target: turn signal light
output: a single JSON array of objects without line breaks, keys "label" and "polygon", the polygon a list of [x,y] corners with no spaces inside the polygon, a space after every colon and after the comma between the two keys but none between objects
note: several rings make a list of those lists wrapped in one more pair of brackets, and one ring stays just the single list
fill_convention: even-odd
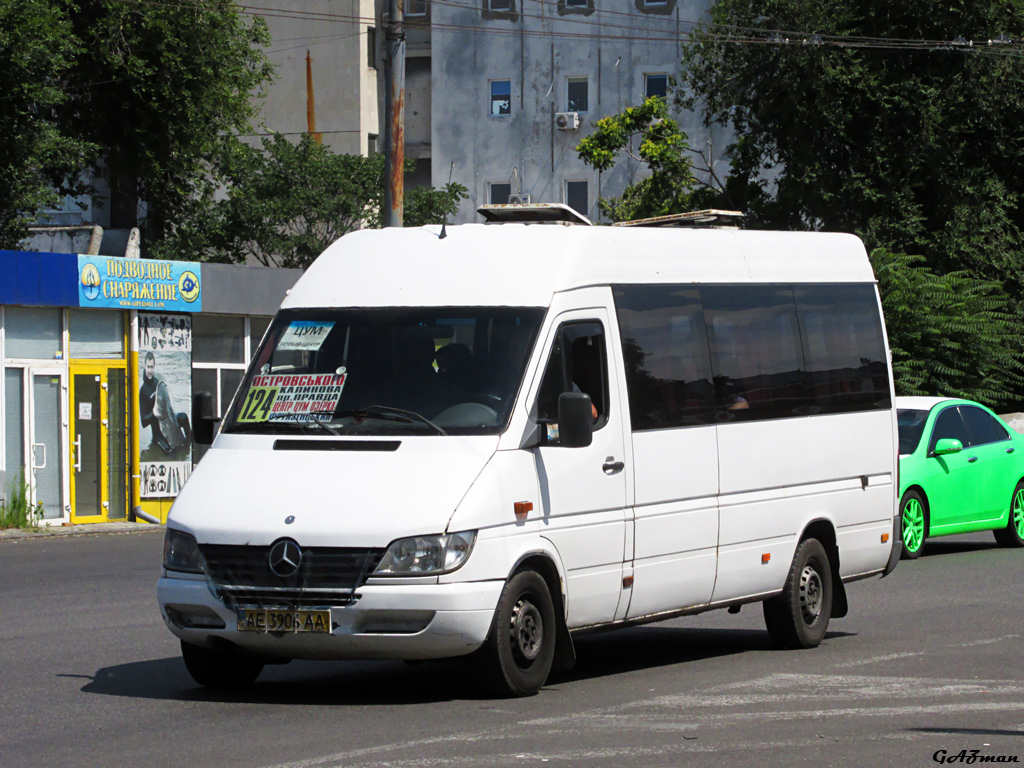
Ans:
[{"label": "turn signal light", "polygon": [[533,502],[514,502],[514,512],[517,519],[522,519],[526,518],[529,512],[533,510]]},{"label": "turn signal light", "polygon": [[881,533],[881,543],[887,543],[889,540],[890,536],[891,535],[887,533],[883,533],[882,535]]},{"label": "turn signal light", "polygon": [[769,563],[771,557],[770,553],[766,553],[762,554],[761,559],[762,564],[766,564]]}]

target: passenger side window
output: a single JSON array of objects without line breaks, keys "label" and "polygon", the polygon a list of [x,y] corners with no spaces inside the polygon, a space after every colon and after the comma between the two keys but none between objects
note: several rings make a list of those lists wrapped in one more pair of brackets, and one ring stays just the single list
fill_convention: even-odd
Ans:
[{"label": "passenger side window", "polygon": [[929,444],[929,454],[934,451],[936,443],[941,439],[955,439],[960,441],[963,446],[969,446],[968,435],[963,420],[957,407],[948,407],[940,413],[936,420],[931,440]]},{"label": "passenger side window", "polygon": [[595,412],[595,430],[607,422],[608,408],[608,388],[607,361],[604,330],[601,324],[597,321],[564,323],[558,330],[540,388],[537,407],[539,423],[552,424],[557,422],[558,396],[564,392],[582,392],[590,396]]},{"label": "passenger side window", "polygon": [[620,286],[613,289],[622,342],[632,431],[669,428],[714,423],[714,392],[702,306],[698,289],[675,286]]},{"label": "passenger side window", "polygon": [[977,446],[1007,440],[1009,436],[1005,429],[987,413],[981,409],[973,406],[961,406],[960,410],[965,423],[970,440],[970,445]]},{"label": "passenger side window", "polygon": [[755,286],[710,286],[701,289],[708,331],[713,376],[719,419],[740,421],[780,418],[807,414],[809,405],[803,385],[803,357],[792,287]]}]

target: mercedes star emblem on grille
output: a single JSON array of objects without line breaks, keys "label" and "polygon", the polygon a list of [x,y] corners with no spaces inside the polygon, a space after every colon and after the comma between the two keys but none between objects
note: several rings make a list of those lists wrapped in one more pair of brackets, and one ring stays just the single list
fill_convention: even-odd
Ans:
[{"label": "mercedes star emblem on grille", "polygon": [[281,539],[272,544],[268,557],[268,563],[271,570],[275,575],[284,578],[294,575],[299,569],[302,559],[302,553],[297,543],[290,539]]}]

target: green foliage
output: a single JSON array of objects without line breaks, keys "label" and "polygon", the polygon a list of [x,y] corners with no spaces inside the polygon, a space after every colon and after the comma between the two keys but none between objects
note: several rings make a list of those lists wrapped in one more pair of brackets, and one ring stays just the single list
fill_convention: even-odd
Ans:
[{"label": "green foliage", "polygon": [[35,528],[42,515],[41,503],[34,506],[30,503],[28,485],[24,477],[24,471],[19,471],[12,482],[7,483],[5,487],[5,498],[0,501],[0,529],[7,528],[20,528],[24,529]]},{"label": "green foliage", "polygon": [[0,179],[0,248],[14,249],[27,234],[27,228],[37,217],[37,211],[57,205],[60,193],[76,193],[80,190],[77,180],[78,173],[94,149],[89,143],[72,137],[56,118],[55,110],[65,102],[65,93],[59,84],[81,49],[73,34],[68,14],[70,5],[62,0],[0,0],[0,118]]},{"label": "green foliage", "polygon": [[[647,165],[650,175],[628,186],[620,198],[600,199],[599,205],[604,214],[614,221],[619,221],[684,212],[692,209],[695,187],[699,184],[693,172],[692,151],[687,143],[688,137],[669,116],[666,102],[658,97],[650,97],[640,106],[627,108],[620,114],[599,119],[591,135],[583,139],[577,147],[578,156],[587,164],[603,172],[613,167],[623,151]],[[639,143],[634,155],[632,148],[634,142]]]},{"label": "green foliage", "polygon": [[1007,403],[1023,383],[1018,323],[1008,309],[1011,301],[997,282],[973,278],[963,270],[939,275],[922,265],[923,257],[899,254],[880,248],[871,253],[887,324],[897,393],[903,395],[930,395],[964,397],[992,405]]},{"label": "green foliage", "polygon": [[92,170],[110,183],[113,226],[134,226],[136,199],[147,202],[146,242],[158,242],[203,189],[210,174],[237,143],[231,136],[247,132],[255,111],[251,98],[271,76],[272,68],[261,49],[271,41],[264,21],[258,17],[247,26],[232,0],[205,0],[201,3],[173,4],[126,2],[120,0],[77,0],[71,15],[74,31],[81,45],[73,66],[65,73],[64,88],[68,97],[60,114],[66,131],[103,149]]},{"label": "green foliage", "polygon": [[[305,268],[329,245],[346,233],[364,227],[383,226],[384,156],[365,157],[335,153],[306,134],[295,144],[279,134],[263,139],[261,148],[237,145],[222,168],[226,184],[225,199],[214,200],[211,188],[204,199],[197,199],[170,236],[159,247],[156,253],[170,257],[242,263],[257,262],[266,266]],[[406,193],[405,226],[435,223],[457,212],[460,200],[468,196],[464,186],[450,183],[444,190],[413,189]]]}]

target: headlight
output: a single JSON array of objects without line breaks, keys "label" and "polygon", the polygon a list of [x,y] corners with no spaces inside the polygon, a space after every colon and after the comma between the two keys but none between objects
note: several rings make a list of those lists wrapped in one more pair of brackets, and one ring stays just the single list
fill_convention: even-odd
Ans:
[{"label": "headlight", "polygon": [[471,552],[477,535],[476,530],[451,534],[420,536],[397,540],[390,545],[380,563],[374,571],[374,575],[435,575],[450,572],[462,566]]},{"label": "headlight", "polygon": [[196,540],[192,535],[169,528],[165,532],[163,564],[166,570],[200,574],[204,572],[202,560]]}]

